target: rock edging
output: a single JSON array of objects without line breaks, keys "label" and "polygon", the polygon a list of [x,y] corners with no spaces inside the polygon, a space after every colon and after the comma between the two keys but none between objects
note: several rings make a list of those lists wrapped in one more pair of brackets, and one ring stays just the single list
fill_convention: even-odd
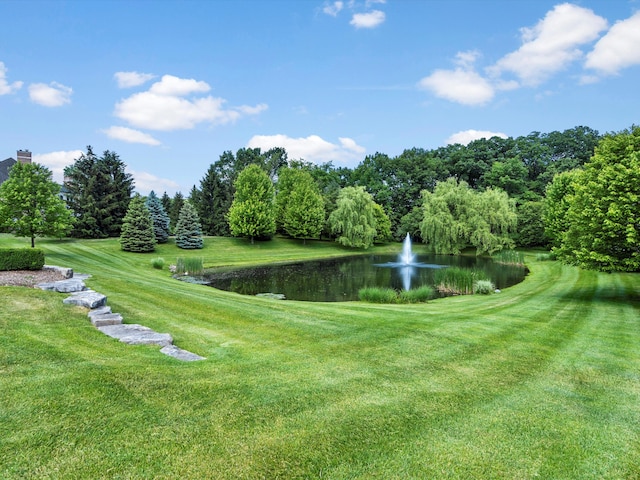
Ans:
[{"label": "rock edging", "polygon": [[89,309],[88,316],[92,324],[103,333],[130,345],[150,344],[162,346],[160,352],[182,361],[191,361],[204,360],[205,358],[191,352],[181,349],[174,345],[172,336],[167,333],[158,333],[147,327],[136,324],[123,324],[123,318],[121,314],[112,312],[110,307],[106,305],[107,296],[86,288],[84,281],[91,275],[79,274],[74,274],[73,270],[55,266],[44,266],[45,269],[58,271],[66,279],[57,281],[38,284],[36,288],[44,290],[70,294],[62,303],[81,306]]}]

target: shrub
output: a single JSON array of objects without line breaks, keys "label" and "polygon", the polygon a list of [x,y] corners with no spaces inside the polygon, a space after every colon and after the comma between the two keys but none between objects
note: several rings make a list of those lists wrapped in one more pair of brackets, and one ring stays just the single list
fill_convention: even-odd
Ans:
[{"label": "shrub", "polygon": [[178,257],[176,264],[176,273],[179,274],[198,275],[202,275],[204,271],[203,262],[203,257]]},{"label": "shrub", "polygon": [[29,248],[13,249],[0,249],[0,271],[17,270],[41,270],[44,265],[45,259],[44,252],[39,249]]},{"label": "shrub", "polygon": [[159,257],[151,260],[151,264],[153,268],[157,269],[162,270],[164,266],[164,259]]},{"label": "shrub", "polygon": [[537,261],[554,261],[558,258],[557,257],[554,251],[549,253],[542,253],[537,255],[536,258]]},{"label": "shrub", "polygon": [[480,294],[487,295],[493,293],[495,290],[495,286],[491,281],[487,280],[477,280],[474,285],[474,294]]},{"label": "shrub", "polygon": [[399,300],[399,303],[422,303],[426,302],[434,297],[435,291],[432,287],[428,286],[422,286],[415,289],[400,292],[398,300]]},{"label": "shrub", "polygon": [[390,288],[370,287],[365,287],[367,288],[359,289],[358,296],[360,300],[372,303],[396,303],[397,295],[396,291]]}]

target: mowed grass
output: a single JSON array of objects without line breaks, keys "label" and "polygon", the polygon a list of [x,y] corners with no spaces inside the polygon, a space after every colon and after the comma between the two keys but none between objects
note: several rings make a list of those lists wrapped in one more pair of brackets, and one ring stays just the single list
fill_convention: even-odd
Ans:
[{"label": "mowed grass", "polygon": [[[150,260],[161,256],[169,265],[180,255],[203,257],[205,266],[259,263],[348,254],[348,250],[323,242],[300,243],[281,239],[253,245],[237,239],[207,238],[204,249],[188,253],[169,244],[148,255],[120,252],[117,240],[38,242],[47,253],[47,263],[73,267],[76,271],[94,274],[86,284],[108,296],[108,303],[130,323],[139,323],[173,335],[176,345],[207,357],[203,362],[184,363],[160,354],[157,347],[124,345],[93,329],[83,308],[62,305],[64,295],[30,289],[0,287],[0,478],[195,478],[235,479],[314,478],[349,479],[499,478],[632,479],[640,476],[640,275],[601,274],[525,257],[531,272],[524,282],[499,294],[452,297],[414,305],[290,302],[242,296],[172,280],[167,270],[154,270]],[[22,240],[0,235],[0,247],[25,244]],[[399,244],[378,249],[397,253]]]}]

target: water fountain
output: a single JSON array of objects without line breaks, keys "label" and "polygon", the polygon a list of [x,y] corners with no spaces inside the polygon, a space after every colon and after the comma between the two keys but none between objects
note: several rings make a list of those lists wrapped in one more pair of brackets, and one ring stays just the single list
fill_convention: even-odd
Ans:
[{"label": "water fountain", "polygon": [[389,262],[382,264],[375,264],[379,267],[398,268],[400,269],[399,273],[402,279],[403,288],[406,292],[411,289],[411,280],[416,274],[415,268],[428,268],[435,269],[447,267],[446,265],[430,264],[422,263],[416,261],[416,256],[412,251],[412,241],[408,232],[403,242],[402,252],[398,256],[398,262]]}]

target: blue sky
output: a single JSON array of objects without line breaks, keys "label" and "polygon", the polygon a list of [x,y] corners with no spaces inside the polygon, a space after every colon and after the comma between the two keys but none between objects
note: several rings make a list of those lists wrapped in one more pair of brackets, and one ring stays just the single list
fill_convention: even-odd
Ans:
[{"label": "blue sky", "polygon": [[15,157],[17,149],[31,149],[35,160],[50,167],[59,181],[62,170],[91,145],[95,152],[116,151],[132,173],[139,193],[189,191],[224,151],[248,147],[285,146],[291,158],[354,168],[365,156],[379,152],[394,156],[413,146],[428,149],[489,135],[515,136],[586,126],[605,132],[622,130],[640,122],[640,0],[578,0],[567,3],[542,0],[343,0],[93,1],[58,1],[0,0],[0,159]]}]

